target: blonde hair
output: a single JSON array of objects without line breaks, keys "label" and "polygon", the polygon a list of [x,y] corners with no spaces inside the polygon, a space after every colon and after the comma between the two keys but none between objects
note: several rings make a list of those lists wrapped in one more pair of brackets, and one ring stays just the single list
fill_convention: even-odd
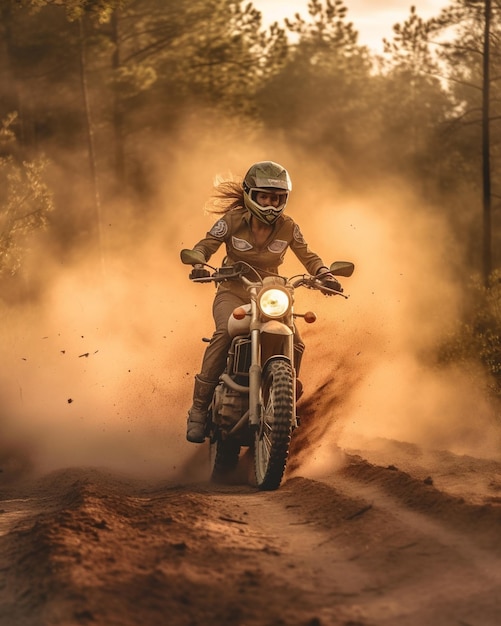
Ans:
[{"label": "blonde hair", "polygon": [[218,214],[224,214],[230,211],[244,206],[244,194],[242,182],[235,180],[226,180],[216,176],[214,183],[213,192],[205,205],[206,212]]}]

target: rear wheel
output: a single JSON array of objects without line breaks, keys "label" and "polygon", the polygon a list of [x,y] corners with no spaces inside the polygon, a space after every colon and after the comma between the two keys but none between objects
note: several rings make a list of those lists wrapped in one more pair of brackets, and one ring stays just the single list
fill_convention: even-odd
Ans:
[{"label": "rear wheel", "polygon": [[240,444],[233,439],[229,438],[224,440],[218,437],[210,446],[211,474],[211,480],[214,482],[224,482],[227,477],[235,470],[238,464],[240,451]]},{"label": "rear wheel", "polygon": [[278,488],[284,473],[289,451],[294,413],[294,377],[292,368],[289,361],[285,359],[275,359],[268,363],[263,373],[262,385],[263,397],[263,413],[260,428],[256,434],[254,454],[256,481],[259,488],[263,490],[273,490]]}]

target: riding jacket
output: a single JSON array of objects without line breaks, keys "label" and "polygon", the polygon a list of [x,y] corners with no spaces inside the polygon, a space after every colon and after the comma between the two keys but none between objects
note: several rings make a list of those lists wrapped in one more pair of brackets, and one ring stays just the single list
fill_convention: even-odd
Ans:
[{"label": "riding jacket", "polygon": [[212,227],[207,233],[205,238],[198,242],[193,248],[202,253],[207,262],[224,242],[226,249],[225,265],[231,265],[238,261],[243,261],[256,268],[262,270],[266,273],[278,273],[278,268],[283,262],[287,248],[291,249],[310,274],[314,275],[325,266],[321,258],[309,249],[298,225],[289,216],[282,214],[272,226],[272,230],[266,241],[261,246],[257,245],[254,239],[250,223],[251,213],[245,208],[236,208],[224,214]]}]

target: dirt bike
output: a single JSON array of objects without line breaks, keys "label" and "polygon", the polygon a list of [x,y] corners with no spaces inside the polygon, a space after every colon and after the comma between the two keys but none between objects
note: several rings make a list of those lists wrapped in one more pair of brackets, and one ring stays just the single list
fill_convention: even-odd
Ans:
[{"label": "dirt bike", "polygon": [[200,262],[199,256],[191,250],[183,250],[180,257],[183,263],[194,267],[190,276],[191,281],[201,283],[240,280],[249,292],[249,304],[237,307],[229,318],[228,329],[231,340],[225,369],[214,392],[210,407],[207,433],[210,441],[212,472],[212,480],[220,481],[237,467],[242,446],[253,451],[256,484],[260,490],[274,490],[279,487],[285,470],[293,431],[299,425],[296,413],[297,386],[296,373],[301,356],[301,346],[294,346],[295,318],[302,318],[309,324],[317,319],[313,311],[302,314],[293,312],[294,292],[299,286],[318,290],[327,295],[344,295],[336,280],[329,280],[329,275],[348,277],[354,272],[354,263],[338,261],[332,264],[327,272],[315,276],[304,274],[288,278],[277,275],[261,276],[258,270],[242,261],[233,265],[216,268]]}]

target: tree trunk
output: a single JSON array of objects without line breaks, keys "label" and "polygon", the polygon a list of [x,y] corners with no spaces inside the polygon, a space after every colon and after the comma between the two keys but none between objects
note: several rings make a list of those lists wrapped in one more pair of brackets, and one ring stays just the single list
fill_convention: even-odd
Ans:
[{"label": "tree trunk", "polygon": [[490,36],[491,14],[491,0],[485,0],[485,17],[484,32],[483,55],[483,87],[482,92],[483,96],[482,127],[482,164],[483,186],[483,276],[484,285],[488,288],[492,267],[492,257],[491,206],[492,202],[491,185],[490,140]]},{"label": "tree trunk", "polygon": [[114,48],[112,59],[112,64],[115,81],[113,89],[114,106],[113,111],[114,145],[115,159],[115,171],[116,181],[119,189],[123,189],[123,184],[125,180],[124,134],[124,121],[123,108],[119,86],[116,80],[121,63],[120,53],[119,18],[119,10],[118,8],[113,11],[111,22],[112,30],[112,41]]},{"label": "tree trunk", "polygon": [[92,119],[87,78],[86,52],[85,41],[85,32],[83,18],[79,18],[80,38],[80,79],[86,123],[89,162],[92,190],[93,188],[95,214],[98,252],[101,271],[104,275],[104,259],[103,246],[102,223],[102,211],[97,172],[94,135],[94,128]]},{"label": "tree trunk", "polygon": [[17,113],[19,130],[18,138],[23,147],[25,143],[25,136],[23,120],[20,112],[21,108],[19,82],[16,72],[13,66],[14,62],[12,24],[12,10],[10,2],[3,2],[0,7],[0,118],[4,118],[11,113]]}]

